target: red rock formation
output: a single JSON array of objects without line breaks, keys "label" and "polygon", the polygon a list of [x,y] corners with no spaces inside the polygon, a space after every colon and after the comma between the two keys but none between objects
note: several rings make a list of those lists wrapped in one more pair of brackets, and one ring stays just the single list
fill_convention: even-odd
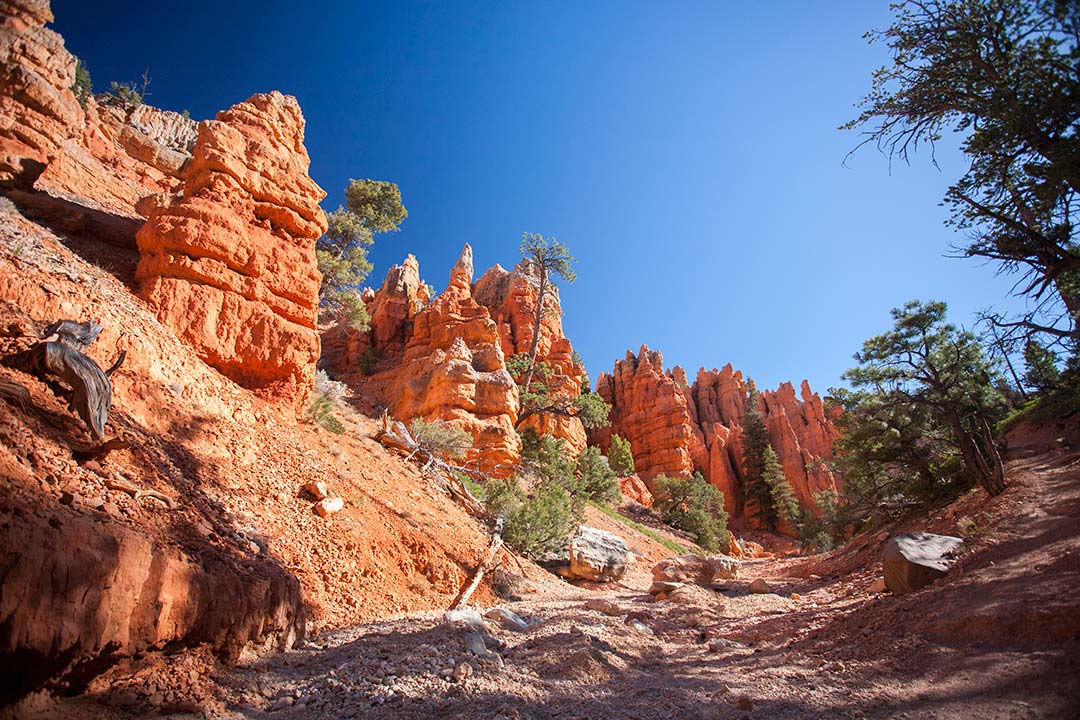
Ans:
[{"label": "red rock formation", "polygon": [[[497,329],[487,309],[473,299],[471,287],[473,270],[471,246],[466,245],[451,272],[449,285],[430,306],[416,314],[400,366],[391,372],[393,379],[389,401],[393,416],[406,420],[417,418],[447,420],[472,433],[475,447],[467,457],[486,473],[503,474],[520,459],[520,441],[514,427],[518,405],[517,387],[506,369]],[[388,309],[394,306],[387,303],[381,307]]]},{"label": "red rock formation", "polygon": [[618,478],[619,488],[623,497],[646,507],[651,507],[654,499],[652,494],[644,482],[636,475],[632,475],[627,477]]},{"label": "red rock formation", "polygon": [[[743,514],[741,424],[747,401],[747,385],[742,376],[729,365],[718,371],[700,369],[692,386],[687,386],[685,373],[678,367],[664,373],[662,355],[643,346],[637,357],[628,352],[626,359],[616,362],[613,374],[600,374],[596,389],[612,406],[611,427],[590,434],[590,441],[607,449],[613,432],[629,440],[639,475],[648,482],[660,474],[685,478],[697,470],[724,493],[726,509],[734,518]],[[837,488],[838,480],[821,461],[830,458],[832,445],[838,433],[821,400],[804,381],[800,401],[789,382],[777,390],[760,392],[759,403],[772,444],[779,457],[786,476],[801,503],[816,512],[813,493]]]},{"label": "red rock formation", "polygon": [[0,598],[0,619],[8,630],[0,636],[0,671],[6,679],[0,691],[0,703],[10,702],[50,681],[80,692],[91,678],[118,661],[178,642],[189,645],[207,644],[233,663],[247,643],[272,644],[283,650],[304,634],[304,602],[298,581],[276,563],[262,558],[239,558],[211,550],[193,556],[179,548],[158,542],[122,524],[86,515],[52,502],[29,504],[20,499],[6,497],[10,513],[0,528],[0,561],[4,568]]},{"label": "red rock formation", "polygon": [[832,444],[840,434],[826,412],[822,399],[811,391],[808,382],[804,380],[801,385],[801,401],[797,399],[791,383],[784,383],[775,391],[761,393],[763,411],[771,442],[783,466],[785,474],[800,502],[805,506],[817,509],[812,495],[819,492],[837,489],[837,479],[821,460],[832,458]]},{"label": "red rock formation", "polygon": [[638,355],[628,352],[625,360],[616,361],[613,374],[602,373],[598,378],[596,391],[612,406],[611,425],[594,433],[591,440],[607,450],[612,432],[630,441],[638,475],[648,483],[658,475],[685,477],[691,475],[704,457],[704,444],[696,424],[694,410],[682,388],[673,376],[664,372],[662,354],[643,345]]},{"label": "red rock formation", "polygon": [[[505,469],[520,459],[520,443],[513,425],[520,412],[518,390],[506,369],[505,358],[530,349],[536,305],[536,288],[529,265],[522,263],[511,272],[496,265],[473,284],[472,252],[468,245],[451,274],[450,286],[432,302],[414,256],[391,268],[380,290],[363,296],[371,319],[370,329],[362,332],[335,326],[325,329],[323,364],[339,379],[356,387],[371,413],[388,407],[396,417],[407,421],[416,417],[451,420],[472,432],[477,449],[472,458],[487,468]],[[585,369],[575,362],[572,346],[563,333],[557,293],[543,318],[537,356],[551,368],[548,384],[554,394],[570,399],[579,396]],[[528,418],[522,425],[565,440],[574,455],[586,446],[585,428],[577,418],[538,415]]]},{"label": "red rock formation", "polygon": [[76,58],[64,48],[63,38],[44,26],[53,19],[47,0],[19,0],[0,3],[0,183],[38,190],[120,216],[135,217],[137,201],[149,194],[172,190],[179,184],[179,171],[189,158],[196,124],[176,114],[144,105],[126,108],[104,96],[88,98],[85,110],[81,108],[71,88],[75,78]]},{"label": "red rock formation", "polygon": [[82,113],[71,87],[74,82],[75,59],[64,47],[63,39],[44,25],[54,19],[47,0],[8,0],[0,5],[0,182],[18,182],[28,187],[58,152],[60,145],[78,132]]},{"label": "red rock formation", "polygon": [[[477,301],[488,308],[497,325],[503,353],[508,357],[515,354],[528,353],[531,347],[538,297],[538,283],[531,263],[523,260],[510,273],[497,264],[488,270],[475,284],[473,292]],[[562,311],[557,288],[553,288],[555,296],[546,298],[537,347],[537,358],[549,367],[550,375],[547,381],[550,393],[556,397],[574,399],[580,394],[585,369],[573,360],[573,349],[562,328]],[[540,435],[549,434],[565,441],[574,456],[587,445],[585,428],[577,418],[543,414],[530,416],[522,423],[522,427],[533,427]]]},{"label": "red rock formation", "polygon": [[160,319],[170,327],[208,363],[241,385],[301,404],[310,390],[319,353],[319,338],[315,329],[320,278],[314,252],[315,242],[327,226],[318,202],[326,195],[308,176],[309,159],[303,144],[304,120],[296,100],[276,92],[255,96],[218,114],[217,119],[200,124],[192,160],[184,172],[183,192],[152,209],[137,238],[141,257],[137,273],[144,297],[154,306]]}]

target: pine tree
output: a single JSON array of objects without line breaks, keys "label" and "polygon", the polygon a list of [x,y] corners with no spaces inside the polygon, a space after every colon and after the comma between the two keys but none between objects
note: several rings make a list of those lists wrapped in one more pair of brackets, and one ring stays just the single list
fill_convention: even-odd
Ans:
[{"label": "pine tree", "polygon": [[763,419],[757,408],[758,395],[754,383],[750,380],[746,412],[745,410],[741,424],[743,455],[743,470],[742,485],[745,505],[751,507],[755,517],[767,528],[776,529],[777,515],[773,504],[771,491],[765,480],[765,470],[766,450],[771,448],[767,430]]},{"label": "pine tree", "polygon": [[1049,350],[1035,339],[1031,337],[1026,344],[1024,350],[1025,372],[1023,378],[1024,384],[1043,394],[1053,389],[1059,385],[1061,379],[1056,356]]},{"label": "pine tree", "polygon": [[616,434],[612,434],[608,458],[612,470],[620,477],[625,477],[635,474],[635,468],[634,461],[629,441]]},{"label": "pine tree", "polygon": [[785,521],[797,529],[801,519],[800,514],[800,506],[792,488],[785,475],[775,450],[770,446],[764,450],[764,459],[763,482],[769,489],[771,504],[779,520]]}]

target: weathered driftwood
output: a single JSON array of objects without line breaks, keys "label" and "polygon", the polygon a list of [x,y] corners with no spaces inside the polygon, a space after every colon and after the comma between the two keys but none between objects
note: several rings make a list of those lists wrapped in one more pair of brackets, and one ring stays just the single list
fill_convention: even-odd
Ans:
[{"label": "weathered driftwood", "polygon": [[130,448],[132,444],[130,439],[123,437],[113,437],[88,449],[77,449],[73,450],[73,454],[76,460],[80,463],[85,463],[92,460],[102,460],[111,452]]},{"label": "weathered driftwood", "polygon": [[0,398],[25,410],[30,406],[30,395],[29,391],[25,386],[1,376],[0,377]]},{"label": "weathered driftwood", "polygon": [[403,455],[407,461],[416,459],[424,463],[420,471],[427,473],[434,468],[435,473],[428,475],[435,478],[442,488],[471,514],[479,518],[488,518],[482,502],[473,495],[455,473],[460,472],[468,474],[469,470],[461,466],[450,464],[427,451],[415,440],[403,422],[390,420],[388,413],[384,412],[382,418],[382,428],[372,437],[382,445]]},{"label": "weathered driftwood", "polygon": [[497,520],[486,557],[475,570],[470,582],[462,591],[450,607],[451,610],[466,604],[469,599],[482,580],[486,572],[494,563],[497,554],[503,544],[502,532],[503,528],[503,517]]},{"label": "weathered driftwood", "polygon": [[82,352],[101,332],[101,326],[91,323],[82,323],[66,320],[52,324],[46,331],[44,339],[30,351],[30,364],[35,371],[58,377],[72,389],[71,407],[85,423],[92,437],[99,442],[104,441],[104,428],[111,403],[112,391],[109,376],[118,369],[127,354],[123,352],[107,372],[101,370],[95,361]]}]

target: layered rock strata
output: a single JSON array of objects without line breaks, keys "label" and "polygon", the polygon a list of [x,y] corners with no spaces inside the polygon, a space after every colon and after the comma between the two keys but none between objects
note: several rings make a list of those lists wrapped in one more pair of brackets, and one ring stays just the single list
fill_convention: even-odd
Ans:
[{"label": "layered rock strata", "polygon": [[62,37],[44,26],[54,19],[47,0],[8,0],[0,5],[0,182],[28,185],[33,183],[67,139],[75,136],[82,119],[82,112],[71,88],[75,79],[75,58],[65,49]]},{"label": "layered rock strata", "polygon": [[[188,161],[195,136],[195,123],[179,114],[143,105],[125,104],[107,95],[85,97],[81,107],[73,90],[77,61],[58,34],[45,26],[54,19],[46,0],[14,0],[0,4],[0,184],[24,192],[32,190],[121,217],[138,217],[137,203],[149,194],[171,191],[179,185],[181,170]],[[46,216],[57,211],[36,201],[18,197],[20,204],[29,204],[31,212]]]},{"label": "layered rock strata", "polygon": [[215,120],[201,123],[181,190],[153,207],[137,238],[141,257],[136,274],[144,297],[153,305],[160,319],[212,366],[241,385],[301,405],[311,388],[320,347],[316,326],[320,277],[314,251],[315,242],[327,228],[319,202],[326,194],[308,175],[309,157],[303,144],[304,120],[295,98],[275,92],[254,96],[218,114]]},{"label": "layered rock strata", "polygon": [[5,679],[0,694],[0,706],[45,685],[79,693],[88,681],[116,662],[173,644],[208,645],[232,663],[248,643],[286,649],[305,633],[305,610],[299,582],[277,563],[261,558],[237,558],[223,552],[208,551],[194,556],[177,547],[161,544],[131,528],[52,504],[43,509],[8,497],[4,524],[0,524],[0,565],[4,568],[0,598],[0,624],[8,630],[0,635],[0,671]]},{"label": "layered rock strata", "polygon": [[[636,356],[629,351],[625,359],[616,362],[612,373],[599,375],[596,391],[612,406],[611,426],[591,433],[589,440],[607,450],[612,432],[629,440],[638,474],[648,483],[658,476],[687,477],[697,471],[724,493],[726,509],[734,516],[744,515],[741,425],[748,401],[748,386],[741,373],[727,366],[720,370],[700,369],[693,384],[688,384],[685,372],[679,366],[665,372],[661,353],[644,346]],[[838,433],[823,403],[804,380],[799,398],[790,383],[783,383],[777,390],[760,392],[758,406],[786,476],[801,504],[817,513],[814,493],[837,489],[839,480],[822,461],[832,457],[832,444]]]}]

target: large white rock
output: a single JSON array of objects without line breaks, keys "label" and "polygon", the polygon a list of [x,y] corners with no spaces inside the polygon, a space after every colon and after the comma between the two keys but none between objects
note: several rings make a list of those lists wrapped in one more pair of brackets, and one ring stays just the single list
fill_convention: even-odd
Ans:
[{"label": "large white rock", "polygon": [[897,536],[891,539],[885,544],[882,555],[885,584],[890,591],[898,595],[909,593],[930,584],[947,573],[953,554],[963,543],[962,538],[917,532]]},{"label": "large white rock", "polygon": [[630,561],[630,553],[626,542],[620,537],[609,532],[586,526],[580,526],[577,532],[571,539],[569,547],[570,573],[572,577],[597,582],[608,582],[618,580],[623,576]]}]

